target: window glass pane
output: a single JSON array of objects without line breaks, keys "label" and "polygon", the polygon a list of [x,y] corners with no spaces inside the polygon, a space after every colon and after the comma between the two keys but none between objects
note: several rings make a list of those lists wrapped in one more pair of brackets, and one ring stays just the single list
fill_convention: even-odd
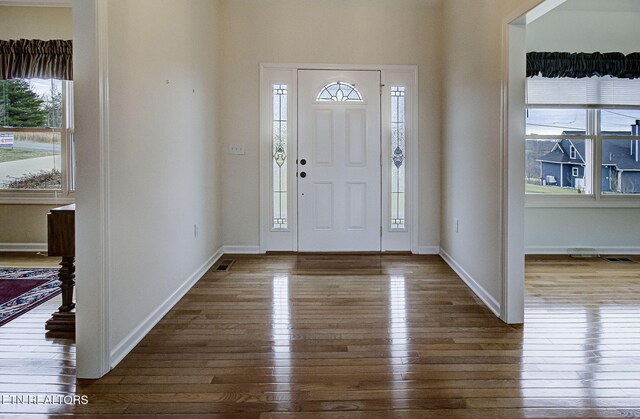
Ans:
[{"label": "window glass pane", "polygon": [[640,126],[640,110],[614,109],[601,109],[601,127],[602,135],[640,135],[637,133],[633,133],[633,130],[637,130],[636,126]]},{"label": "window glass pane", "polygon": [[288,207],[288,196],[287,179],[288,151],[287,147],[288,141],[288,120],[287,97],[287,85],[279,84],[273,84],[272,144],[273,148],[272,153],[272,182],[273,202],[272,229],[287,229],[288,225],[287,209]]},{"label": "window glass pane", "polygon": [[62,106],[62,81],[56,80],[30,79],[31,80],[16,79],[12,80],[0,80],[0,126],[4,127],[25,128],[43,127],[58,128],[62,126],[63,111]]},{"label": "window glass pane", "polygon": [[363,102],[361,95],[354,85],[346,82],[334,82],[323,87],[315,99],[320,102],[328,102],[332,101],[337,102]]},{"label": "window glass pane", "polygon": [[61,190],[61,128],[63,124],[63,101],[62,82],[58,80],[0,80],[0,189]]},{"label": "window glass pane", "polygon": [[0,189],[26,189],[35,190],[42,189],[61,190],[61,132],[27,131],[15,132],[3,131],[0,127]]},{"label": "window glass pane", "polygon": [[640,140],[604,140],[602,143],[602,194],[640,194]]},{"label": "window glass pane", "polygon": [[405,87],[397,86],[391,86],[391,157],[392,161],[391,168],[391,202],[390,225],[392,230],[404,230],[406,227],[406,210],[405,206],[406,194],[406,181],[405,177],[406,169],[406,114]]},{"label": "window glass pane", "polygon": [[586,139],[565,139],[561,140],[527,139],[525,150],[526,154],[525,171],[525,189],[527,194],[590,194],[592,190],[590,177],[591,169],[591,141]]},{"label": "window glass pane", "polygon": [[565,109],[558,108],[554,109],[528,109],[526,121],[526,135],[552,135],[575,134],[585,134],[587,126],[587,111],[584,109]]}]

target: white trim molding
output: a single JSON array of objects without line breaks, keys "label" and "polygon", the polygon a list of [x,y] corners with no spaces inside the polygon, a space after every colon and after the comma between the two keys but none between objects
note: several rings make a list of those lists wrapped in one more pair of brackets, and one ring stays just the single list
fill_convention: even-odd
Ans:
[{"label": "white trim molding", "polygon": [[525,58],[526,50],[526,28],[527,18],[534,19],[545,13],[539,8],[545,0],[525,0],[520,7],[502,21],[502,43],[501,50],[502,70],[501,74],[500,149],[501,162],[500,173],[500,230],[499,235],[501,292],[498,316],[506,323],[524,323],[524,192],[522,176],[524,169],[525,86],[526,74]]},{"label": "white trim molding", "polygon": [[455,272],[465,283],[482,301],[497,317],[500,317],[501,310],[500,303],[485,290],[466,270],[445,251],[441,249],[439,254],[442,258]]},{"label": "white trim molding", "polygon": [[[297,212],[297,192],[296,165],[293,156],[297,156],[297,70],[309,70],[380,71],[383,85],[382,90],[383,100],[390,96],[389,85],[397,83],[406,87],[407,91],[407,176],[407,231],[391,231],[383,221],[381,251],[411,251],[416,254],[420,252],[418,241],[419,224],[419,201],[418,197],[419,185],[418,167],[419,163],[418,148],[419,141],[418,120],[418,68],[414,65],[343,65],[292,63],[260,63],[260,238],[259,253],[270,251],[298,251]],[[288,165],[289,194],[288,201],[288,230],[271,230],[271,173],[272,139],[271,129],[272,87],[275,83],[288,85],[288,155],[291,159]],[[383,157],[388,142],[382,131]],[[238,253],[249,253],[248,249],[241,245]],[[390,159],[385,158],[382,163],[390,165]],[[383,203],[386,195],[383,187]]]},{"label": "white trim molding", "polygon": [[261,254],[266,253],[261,250],[260,246],[253,246],[231,245],[224,245],[223,248],[223,254]]},{"label": "white trim molding", "polygon": [[116,344],[110,354],[110,367],[114,368],[152,329],[184,296],[223,255],[223,248],[221,247],[212,255],[192,274],[163,302],[151,313],[131,332],[120,342]]},{"label": "white trim molding", "polygon": [[[569,255],[579,253],[585,253],[580,251],[581,249],[574,247],[552,246],[527,246],[525,250],[525,255]],[[606,246],[602,247],[589,247],[589,254],[593,254],[594,256],[601,255],[640,255],[640,246]]]},{"label": "white trim molding", "polygon": [[47,243],[0,243],[0,252],[47,252],[48,248]]},{"label": "white trim molding", "polygon": [[414,254],[425,255],[440,255],[442,249],[438,246],[419,246],[417,252],[413,252]]},{"label": "white trim molding", "polygon": [[108,39],[108,2],[96,0],[74,0],[72,10],[73,20],[75,105],[76,135],[83,140],[77,143],[76,156],[83,164],[78,166],[78,191],[76,195],[76,275],[78,279],[76,283],[77,306],[76,310],[77,378],[98,378],[109,372],[110,362],[110,213],[109,154]]},{"label": "white trim molding", "polygon": [[72,6],[72,0],[0,0],[0,6],[29,7],[61,7],[68,8]]}]

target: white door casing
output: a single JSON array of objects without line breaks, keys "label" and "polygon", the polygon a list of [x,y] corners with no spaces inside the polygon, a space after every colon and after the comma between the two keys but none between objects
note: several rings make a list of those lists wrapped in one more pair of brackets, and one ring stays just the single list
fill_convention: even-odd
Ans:
[{"label": "white door casing", "polygon": [[[381,251],[410,251],[414,253],[439,253],[437,247],[419,245],[419,189],[418,162],[418,70],[417,66],[387,65],[360,65],[338,64],[334,65],[293,63],[261,63],[260,69],[260,246],[254,250],[260,253],[271,251],[298,251],[298,184],[296,159],[298,155],[298,70],[330,70],[334,74],[368,71],[380,72],[382,85],[380,98],[381,146],[381,176],[382,228]],[[406,94],[403,103],[406,111],[404,125],[405,161],[406,185],[405,229],[391,225],[395,215],[392,208],[394,160],[395,147],[394,138],[393,110],[399,105],[391,92],[403,88]],[[276,223],[282,216],[282,207],[275,204],[276,191],[283,185],[274,178],[276,167],[285,168],[287,193],[286,203],[286,226]],[[286,137],[286,160],[283,166],[274,154],[274,146]],[[275,86],[286,87],[286,106],[282,108]],[[287,122],[285,131],[276,130],[284,110]]]},{"label": "white door casing", "polygon": [[[380,94],[381,76],[380,71],[298,70],[298,250],[302,252],[329,251],[381,251],[381,151],[380,112]],[[354,86],[361,97],[362,101],[319,101],[317,96],[325,86],[337,82],[347,83],[345,91],[350,90],[349,85]]]}]

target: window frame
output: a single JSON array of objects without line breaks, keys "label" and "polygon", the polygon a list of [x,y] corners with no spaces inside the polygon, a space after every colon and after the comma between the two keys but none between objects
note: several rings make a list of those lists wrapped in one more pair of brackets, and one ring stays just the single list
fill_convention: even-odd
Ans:
[{"label": "window frame", "polygon": [[60,132],[61,140],[61,190],[33,190],[11,189],[0,189],[0,204],[45,204],[65,205],[75,202],[74,178],[75,168],[73,147],[74,137],[73,92],[73,81],[62,80],[62,122],[60,128],[2,128],[3,131],[14,132],[30,132],[37,131]]},{"label": "window frame", "polygon": [[585,177],[588,170],[592,178],[592,190],[591,194],[565,195],[525,194],[525,206],[533,208],[541,207],[562,208],[580,207],[585,208],[593,207],[620,208],[640,208],[640,194],[626,194],[602,193],[602,147],[603,141],[614,140],[640,140],[640,136],[626,135],[622,136],[602,135],[601,128],[601,111],[610,109],[623,110],[640,110],[640,105],[562,105],[554,104],[550,105],[537,104],[526,106],[526,109],[585,109],[587,113],[587,130],[584,136],[550,135],[525,135],[525,141],[529,139],[550,139],[583,138],[589,140],[593,163],[590,168],[585,166]]},{"label": "window frame", "polygon": [[[276,191],[274,169],[275,171],[274,162],[272,159],[272,177],[270,180],[271,202],[271,220],[270,232],[276,232],[281,231],[286,232],[290,231],[289,200],[290,189],[289,180],[291,169],[291,158],[289,142],[291,137],[291,133],[289,129],[289,124],[290,110],[288,105],[290,98],[289,93],[291,90],[288,82],[272,82],[272,96],[270,105],[271,123],[270,131],[272,142],[272,149],[275,148],[275,131],[274,127],[276,122],[280,123],[280,129],[284,121],[286,125],[284,147],[284,161],[281,167],[284,174],[284,178],[285,182],[284,187],[285,191]],[[276,203],[275,197],[276,193],[284,194],[284,205],[282,205],[282,196],[280,196],[280,206],[284,207],[285,215],[284,222],[284,226],[276,227]],[[284,90],[286,93],[280,96],[286,96],[286,105],[283,107],[281,102],[278,111],[280,118],[277,122],[275,119],[276,111],[274,104],[275,94],[275,90]],[[284,120],[282,114],[282,113],[284,113]]]}]

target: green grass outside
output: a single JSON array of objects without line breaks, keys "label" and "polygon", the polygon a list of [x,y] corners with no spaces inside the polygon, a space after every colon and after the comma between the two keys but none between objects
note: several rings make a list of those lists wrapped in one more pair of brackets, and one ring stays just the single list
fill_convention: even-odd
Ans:
[{"label": "green grass outside", "polygon": [[43,151],[16,150],[8,149],[0,149],[0,163],[19,160],[29,159],[33,158],[51,156],[51,152]]},{"label": "green grass outside", "polygon": [[525,186],[525,192],[533,194],[539,194],[574,195],[579,193],[577,189],[556,187],[554,186],[546,186],[534,185],[526,183]]}]

